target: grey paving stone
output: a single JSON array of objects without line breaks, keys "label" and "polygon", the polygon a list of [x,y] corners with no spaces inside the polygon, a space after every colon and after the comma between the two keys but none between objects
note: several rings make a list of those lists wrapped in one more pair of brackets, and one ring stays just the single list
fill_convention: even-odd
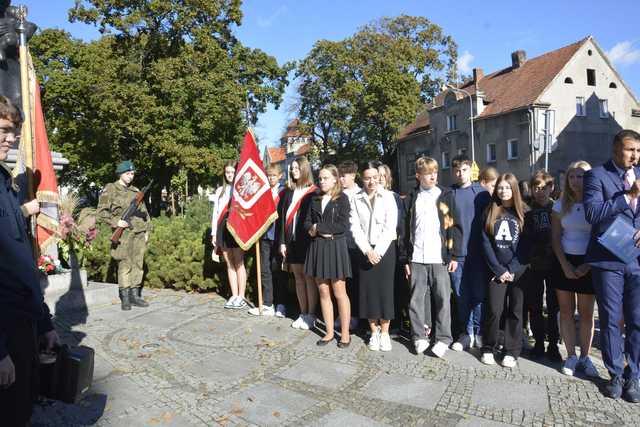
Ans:
[{"label": "grey paving stone", "polygon": [[207,382],[220,383],[234,382],[249,374],[255,369],[259,367],[258,362],[224,351],[208,356],[206,359],[195,362],[186,366],[183,370]]},{"label": "grey paving stone", "polygon": [[167,311],[154,311],[132,319],[131,318],[130,322],[147,326],[150,326],[165,329],[173,328],[193,317],[193,315],[188,313],[182,313]]},{"label": "grey paving stone", "polygon": [[339,427],[343,427],[347,426],[352,427],[380,427],[389,426],[389,424],[381,423],[371,418],[362,416],[350,411],[342,409],[337,409],[322,417],[316,421],[310,424],[310,427],[329,427],[334,426]]},{"label": "grey paving stone", "polygon": [[549,397],[545,386],[514,382],[497,380],[477,380],[474,385],[471,402],[474,404],[487,407],[507,409],[517,409],[543,413],[549,410]]},{"label": "grey paving stone", "polygon": [[486,419],[473,416],[469,416],[462,418],[460,422],[455,427],[505,427],[510,426],[513,424],[508,424],[496,421]]},{"label": "grey paving stone", "polygon": [[207,336],[212,337],[218,337],[234,333],[239,329],[244,327],[241,321],[234,319],[202,318],[194,320],[186,324],[180,328],[180,333],[185,335],[190,334]]},{"label": "grey paving stone", "polygon": [[151,426],[164,427],[192,427],[196,425],[188,421],[184,416],[177,414],[177,415],[167,409],[149,408],[141,408],[132,415],[126,415],[115,417],[111,420],[111,424],[115,426],[138,427],[147,427]]},{"label": "grey paving stone", "polygon": [[447,388],[448,382],[439,382],[426,380],[419,378],[403,375],[382,373],[363,390],[364,394],[369,397],[380,399],[402,404],[414,406],[425,409],[434,409],[440,399]]},{"label": "grey paving stone", "polygon": [[313,357],[314,358],[307,358],[283,372],[279,374],[280,377],[291,380],[300,381],[312,385],[326,387],[332,389],[339,389],[343,384],[349,380],[351,376],[357,372],[357,368],[346,364],[329,361]]},{"label": "grey paving stone", "polygon": [[227,399],[221,404],[216,406],[215,412],[219,414],[224,418],[238,419],[261,426],[276,425],[281,425],[291,418],[297,416],[317,404],[315,400],[275,385],[267,384],[260,384],[251,387]]},{"label": "grey paving stone", "polygon": [[101,395],[106,396],[106,402],[104,414],[113,415],[117,415],[133,408],[139,408],[153,402],[154,397],[150,390],[143,388],[127,377],[114,377],[94,384],[91,390],[91,394],[100,396]]}]

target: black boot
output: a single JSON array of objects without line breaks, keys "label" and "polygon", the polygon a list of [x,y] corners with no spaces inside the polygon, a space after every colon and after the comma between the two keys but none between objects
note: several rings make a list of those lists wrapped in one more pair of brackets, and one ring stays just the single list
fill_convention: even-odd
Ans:
[{"label": "black boot", "polygon": [[124,288],[120,288],[119,291],[119,295],[121,302],[121,308],[124,312],[125,311],[131,310],[130,295],[130,289]]},{"label": "black boot", "polygon": [[138,287],[134,288],[130,288],[130,299],[131,303],[133,306],[142,307],[148,307],[149,305],[141,296],[141,287]]}]

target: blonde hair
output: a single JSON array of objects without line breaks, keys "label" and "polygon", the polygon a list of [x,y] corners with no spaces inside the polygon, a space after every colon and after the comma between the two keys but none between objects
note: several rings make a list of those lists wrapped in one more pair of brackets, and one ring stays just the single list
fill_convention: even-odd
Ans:
[{"label": "blonde hair", "polygon": [[[512,193],[513,206],[519,225],[521,231],[524,224],[524,217],[526,206],[523,201],[521,196],[517,178],[512,173],[506,173],[498,176],[496,183],[496,190],[501,182],[505,181],[510,185]],[[504,213],[506,209],[502,206],[502,202],[498,196],[495,190],[492,195],[492,201],[487,209],[487,217],[485,223],[485,231],[491,236],[493,236],[493,227],[496,219]]]},{"label": "blonde hair", "polygon": [[381,164],[378,168],[379,169],[384,169],[385,173],[385,183],[384,188],[387,190],[392,190],[393,180],[392,174],[391,170],[389,166],[385,164]]},{"label": "blonde hair", "polygon": [[415,165],[416,173],[420,174],[438,172],[438,164],[435,159],[428,157],[424,156],[417,159]]},{"label": "blonde hair", "polygon": [[479,181],[482,182],[489,182],[494,180],[498,178],[499,175],[497,169],[493,167],[487,167],[482,170],[479,175]]},{"label": "blonde hair", "polygon": [[[304,188],[313,185],[313,177],[310,164],[308,160],[305,156],[297,156],[292,162],[289,167],[288,185],[289,189],[294,190],[297,188]],[[294,162],[297,163],[300,171],[300,176],[298,180],[294,180],[291,173],[291,169]]]},{"label": "blonde hair", "polygon": [[282,174],[282,170],[279,164],[277,163],[271,163],[267,168],[267,172],[275,172],[278,174]]},{"label": "blonde hair", "polygon": [[336,182],[333,188],[330,192],[331,200],[335,200],[339,197],[342,192],[342,187],[339,182],[339,172],[336,166],[332,164],[325,164],[320,170],[321,173],[324,170],[328,171],[335,179]]},{"label": "blonde hair", "polygon": [[576,195],[569,185],[569,174],[573,171],[577,169],[581,169],[585,172],[591,170],[591,166],[587,161],[580,160],[570,164],[568,167],[564,177],[564,188],[562,192],[560,197],[561,203],[561,216],[563,216],[570,212],[573,206],[577,202]]}]

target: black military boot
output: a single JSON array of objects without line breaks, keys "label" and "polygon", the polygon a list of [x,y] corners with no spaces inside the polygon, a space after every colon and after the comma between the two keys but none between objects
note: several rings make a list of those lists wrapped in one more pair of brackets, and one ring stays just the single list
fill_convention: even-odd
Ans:
[{"label": "black military boot", "polygon": [[121,308],[124,312],[125,311],[131,310],[130,293],[130,289],[124,288],[120,288],[119,291],[119,295],[121,302]]},{"label": "black military boot", "polygon": [[149,305],[141,296],[141,287],[137,287],[135,288],[130,288],[130,301],[133,306],[142,307],[148,307]]}]

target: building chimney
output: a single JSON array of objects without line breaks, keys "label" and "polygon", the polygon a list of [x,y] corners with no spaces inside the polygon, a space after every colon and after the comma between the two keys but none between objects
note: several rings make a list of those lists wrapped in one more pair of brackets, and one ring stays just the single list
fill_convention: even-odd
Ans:
[{"label": "building chimney", "polygon": [[473,77],[474,83],[478,83],[484,76],[484,74],[482,68],[474,68],[473,71]]},{"label": "building chimney", "polygon": [[512,64],[512,68],[515,69],[520,68],[526,61],[526,52],[523,50],[517,50],[511,54]]}]

